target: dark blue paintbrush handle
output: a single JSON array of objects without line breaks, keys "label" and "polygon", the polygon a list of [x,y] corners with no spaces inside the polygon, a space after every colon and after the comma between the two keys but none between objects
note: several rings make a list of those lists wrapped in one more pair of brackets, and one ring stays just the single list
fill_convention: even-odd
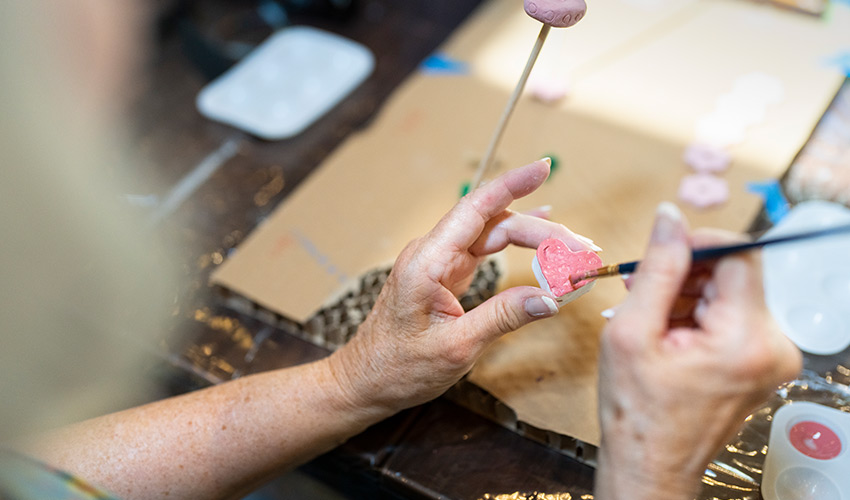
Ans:
[{"label": "dark blue paintbrush handle", "polygon": [[[748,250],[759,248],[763,246],[833,235],[846,232],[850,232],[850,224],[840,226],[772,238],[753,242],[724,246],[712,247],[692,250],[692,260],[697,261],[713,259]],[[619,264],[618,269],[619,274],[629,274],[635,272],[640,261],[631,262]]]}]

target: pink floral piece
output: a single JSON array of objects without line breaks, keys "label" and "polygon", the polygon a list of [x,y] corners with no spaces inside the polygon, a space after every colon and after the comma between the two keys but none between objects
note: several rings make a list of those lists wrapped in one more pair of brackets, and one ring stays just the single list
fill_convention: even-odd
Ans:
[{"label": "pink floral piece", "polygon": [[701,143],[692,143],[687,147],[683,158],[685,162],[696,171],[702,173],[714,173],[721,172],[727,169],[731,161],[731,155],[723,149],[715,146]]},{"label": "pink floral piece", "polygon": [[728,183],[723,179],[710,174],[702,173],[685,176],[680,183],[678,194],[680,200],[696,208],[703,209],[722,204],[728,200],[730,192]]}]

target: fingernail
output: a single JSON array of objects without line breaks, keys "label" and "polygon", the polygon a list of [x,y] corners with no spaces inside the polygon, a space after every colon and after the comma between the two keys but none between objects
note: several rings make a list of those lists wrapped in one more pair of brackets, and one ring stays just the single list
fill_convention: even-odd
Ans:
[{"label": "fingernail", "polygon": [[675,240],[677,235],[681,230],[681,225],[682,215],[678,208],[673,203],[667,202],[662,202],[657,207],[655,223],[652,231],[651,240],[656,243],[666,243]]},{"label": "fingernail", "polygon": [[552,161],[550,157],[545,157],[538,160],[544,162],[550,167],[551,167]]},{"label": "fingernail", "polygon": [[534,317],[544,317],[551,316],[557,313],[559,309],[557,303],[551,298],[547,296],[541,296],[537,297],[532,297],[526,300],[524,304],[524,308],[527,314]]},{"label": "fingernail", "polygon": [[540,212],[551,213],[552,209],[552,205],[543,205],[545,206],[541,206],[534,210]]},{"label": "fingernail", "polygon": [[615,311],[612,307],[608,309],[604,310],[600,313],[603,318],[611,320],[615,315]]},{"label": "fingernail", "polygon": [[625,275],[621,275],[622,280],[624,285],[626,289],[630,291],[632,286],[633,282],[631,279],[632,275],[630,274],[623,274]]},{"label": "fingernail", "polygon": [[593,240],[582,235],[577,234],[575,235],[580,241],[584,242],[589,248],[596,252],[600,252],[604,250],[603,249],[597,245],[595,244]]}]

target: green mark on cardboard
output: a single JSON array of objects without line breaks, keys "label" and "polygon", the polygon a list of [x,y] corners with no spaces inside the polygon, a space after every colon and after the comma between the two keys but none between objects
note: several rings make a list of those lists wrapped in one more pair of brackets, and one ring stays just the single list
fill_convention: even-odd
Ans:
[{"label": "green mark on cardboard", "polygon": [[546,154],[540,157],[543,157],[541,158],[549,157],[551,160],[550,173],[550,177],[546,180],[548,181],[557,170],[559,166],[560,162],[557,156],[553,154]]}]

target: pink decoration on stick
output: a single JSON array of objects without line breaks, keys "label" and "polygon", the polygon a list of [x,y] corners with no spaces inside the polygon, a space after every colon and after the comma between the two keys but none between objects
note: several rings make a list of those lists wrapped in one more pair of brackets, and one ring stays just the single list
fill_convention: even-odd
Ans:
[{"label": "pink decoration on stick", "polygon": [[555,27],[569,27],[574,25],[583,18],[586,12],[586,4],[584,0],[524,0],[524,6],[525,10],[528,15],[542,23]]}]

